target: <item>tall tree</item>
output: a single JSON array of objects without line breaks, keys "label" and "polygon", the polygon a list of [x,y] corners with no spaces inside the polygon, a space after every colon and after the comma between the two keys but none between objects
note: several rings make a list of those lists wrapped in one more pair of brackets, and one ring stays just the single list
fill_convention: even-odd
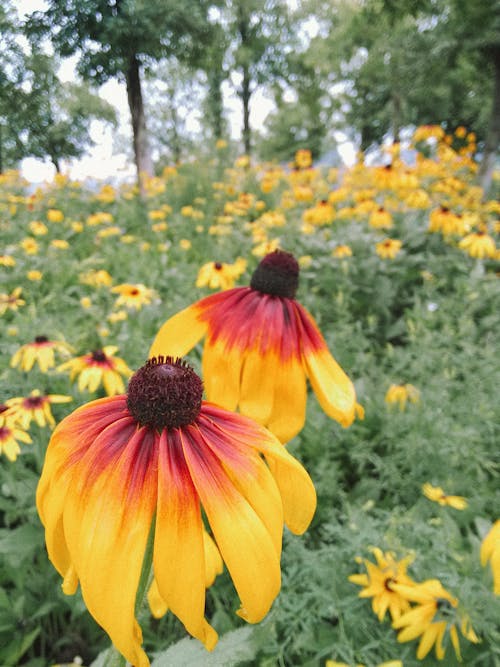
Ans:
[{"label": "tall tree", "polygon": [[62,56],[79,55],[78,70],[83,77],[95,84],[101,84],[114,77],[125,80],[132,125],[134,154],[140,183],[142,173],[153,174],[153,166],[147,133],[141,78],[143,68],[149,62],[173,55],[187,62],[199,61],[210,35],[209,9],[214,3],[209,0],[186,0],[180,3],[175,0],[162,0],[155,2],[144,0],[48,0],[46,11],[33,13],[28,22],[28,30],[31,35],[49,36],[57,52]]}]

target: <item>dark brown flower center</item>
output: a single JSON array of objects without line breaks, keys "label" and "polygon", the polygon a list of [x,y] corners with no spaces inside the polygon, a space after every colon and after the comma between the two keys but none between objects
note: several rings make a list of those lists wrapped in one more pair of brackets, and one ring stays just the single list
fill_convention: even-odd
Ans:
[{"label": "dark brown flower center", "polygon": [[92,352],[91,357],[93,361],[99,362],[101,363],[107,361],[107,358],[104,352],[100,349],[99,349]]},{"label": "dark brown flower center", "polygon": [[42,407],[43,403],[44,403],[45,397],[43,396],[30,396],[24,399],[24,404],[27,409],[36,409]]},{"label": "dark brown flower center", "polygon": [[275,296],[290,298],[294,299],[298,287],[299,275],[299,264],[292,254],[286,252],[281,250],[276,250],[264,257],[257,267],[252,276],[250,284],[251,288],[258,291]]},{"label": "dark brown flower center", "polygon": [[215,262],[214,265],[214,269],[218,271],[220,271],[223,267],[222,268],[222,263],[218,262]]},{"label": "dark brown flower center", "polygon": [[34,340],[35,343],[43,343],[48,342],[48,337],[43,335],[39,335],[41,336],[36,336]]},{"label": "dark brown flower center", "polygon": [[151,359],[134,374],[130,380],[127,393],[127,404],[131,414],[140,425],[160,430],[167,428],[177,428],[194,422],[200,411],[202,402],[203,386],[201,379],[187,363],[178,358],[158,356]]}]

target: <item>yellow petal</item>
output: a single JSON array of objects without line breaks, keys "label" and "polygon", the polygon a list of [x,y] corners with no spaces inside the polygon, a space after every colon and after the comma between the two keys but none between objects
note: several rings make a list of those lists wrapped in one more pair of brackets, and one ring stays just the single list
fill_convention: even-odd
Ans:
[{"label": "yellow petal", "polygon": [[180,357],[185,356],[199,341],[207,332],[207,322],[200,319],[200,310],[194,305],[181,311],[173,316],[165,322],[156,335],[149,353],[149,357],[167,356]]},{"label": "yellow petal", "polygon": [[438,635],[439,629],[439,625],[436,623],[431,623],[429,627],[423,632],[417,651],[417,657],[420,661],[428,654],[435,642]]},{"label": "yellow petal", "polygon": [[147,594],[148,603],[152,614],[155,618],[161,618],[166,614],[168,610],[168,606],[161,596],[158,587],[158,585],[154,577]]},{"label": "yellow petal", "polygon": [[214,541],[207,532],[206,530],[203,530],[204,553],[205,557],[205,584],[206,588],[210,587],[214,582],[216,576],[222,573],[223,569],[223,562],[220,554]]},{"label": "yellow petal", "polygon": [[202,366],[205,393],[208,400],[230,411],[236,410],[240,396],[240,386],[241,368],[244,360],[245,352],[235,345],[230,347],[220,338],[213,342],[207,340],[203,353]]},{"label": "yellow petal", "polygon": [[282,443],[288,442],[301,430],[305,423],[307,392],[305,371],[299,359],[292,357],[289,359],[281,362],[275,376],[273,403],[270,417],[266,426]]},{"label": "yellow petal", "polygon": [[244,415],[262,424],[266,424],[270,416],[273,405],[273,401],[275,390],[275,378],[280,362],[278,355],[268,351],[264,356],[257,345],[246,353],[241,375],[241,390],[239,402],[239,411]]}]

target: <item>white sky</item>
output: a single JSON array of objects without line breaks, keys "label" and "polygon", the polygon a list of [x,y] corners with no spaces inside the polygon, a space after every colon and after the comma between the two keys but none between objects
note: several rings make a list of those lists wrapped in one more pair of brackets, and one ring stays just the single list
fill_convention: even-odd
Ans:
[{"label": "white sky", "polygon": [[[62,170],[75,179],[97,178],[101,179],[134,177],[135,169],[125,154],[116,154],[113,149],[113,135],[116,131],[95,120],[91,125],[91,136],[95,144],[83,158],[63,164]],[[99,89],[99,94],[117,109],[119,120],[118,133],[130,136],[130,118],[125,84],[111,79]],[[233,87],[225,85],[223,89],[226,115],[229,121],[231,138],[241,140],[242,120],[241,104]],[[31,182],[39,182],[52,179],[55,172],[53,165],[48,161],[43,161],[33,158],[23,160],[21,170],[24,177]],[[259,88],[252,96],[250,106],[250,121],[254,129],[261,129],[266,117],[273,108],[273,104]],[[45,9],[45,0],[17,0],[16,5],[19,15]],[[70,82],[74,77],[75,57],[64,62],[59,73],[61,80]],[[339,146],[339,151],[346,162],[350,162],[354,153],[353,148]]]}]

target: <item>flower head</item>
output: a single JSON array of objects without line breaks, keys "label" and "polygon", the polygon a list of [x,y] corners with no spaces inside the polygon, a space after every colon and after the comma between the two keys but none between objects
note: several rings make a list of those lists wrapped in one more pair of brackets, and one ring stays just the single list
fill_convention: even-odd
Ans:
[{"label": "flower head", "polygon": [[414,583],[406,573],[407,568],[413,557],[409,556],[397,562],[392,552],[383,553],[379,548],[372,548],[376,560],[376,564],[364,559],[367,574],[357,574],[349,576],[350,582],[363,586],[363,590],[359,593],[359,597],[372,597],[372,609],[381,622],[384,618],[388,609],[393,620],[399,618],[410,606],[407,600],[394,590],[393,585],[402,583],[410,586]]},{"label": "flower head", "polygon": [[441,487],[434,487],[429,483],[425,483],[422,487],[422,491],[425,496],[431,500],[443,506],[449,506],[461,510],[465,509],[467,506],[467,501],[463,496],[450,495],[446,494]]},{"label": "flower head", "polygon": [[436,658],[441,661],[445,656],[446,649],[443,643],[446,634],[448,633],[458,659],[461,660],[460,649],[457,625],[459,625],[462,635],[473,643],[477,643],[479,639],[470,625],[468,618],[457,611],[458,601],[442,585],[439,581],[435,579],[411,586],[395,584],[394,588],[400,595],[417,604],[393,622],[393,627],[398,630],[398,642],[410,641],[420,636],[420,640],[416,655],[419,660],[424,659],[434,645]]},{"label": "flower head", "polygon": [[385,395],[385,402],[389,404],[398,404],[400,411],[404,410],[408,401],[416,404],[420,399],[420,393],[412,384],[391,384]]},{"label": "flower head", "polygon": [[198,273],[196,284],[197,288],[207,286],[212,289],[220,289],[225,290],[233,287],[237,278],[243,273],[246,267],[246,260],[238,260],[233,264],[218,262],[208,262],[201,267]]},{"label": "flower head", "polygon": [[459,243],[459,247],[467,252],[471,257],[480,259],[489,258],[494,258],[496,254],[496,249],[494,240],[490,235],[483,231],[476,231],[478,232],[473,232],[464,237]]},{"label": "flower head", "polygon": [[66,343],[59,341],[51,341],[45,336],[36,336],[33,341],[22,346],[15,352],[11,359],[10,363],[11,367],[18,367],[23,371],[27,372],[31,370],[36,362],[41,371],[45,373],[56,365],[55,358],[55,352],[59,352],[67,355],[71,349]]},{"label": "flower head", "polygon": [[63,403],[71,401],[71,397],[63,395],[51,394],[46,395],[35,389],[26,397],[17,397],[11,398],[5,401],[5,405],[12,409],[21,428],[26,430],[30,427],[31,421],[35,421],[40,427],[50,426],[52,429],[55,425],[55,421],[50,408],[51,404]]},{"label": "flower head", "polygon": [[0,418],[0,454],[4,454],[11,462],[15,461],[21,450],[18,441],[25,443],[31,443],[32,441],[28,433],[19,427],[11,420]]},{"label": "flower head", "polygon": [[497,520],[493,525],[488,533],[482,542],[480,551],[481,563],[484,567],[489,560],[490,562],[493,576],[494,588],[494,592],[496,595],[500,595],[500,520]]},{"label": "flower head", "polygon": [[20,298],[22,291],[22,287],[16,287],[10,295],[5,293],[0,293],[0,316],[5,314],[6,310],[11,310],[16,311],[20,307],[25,305],[24,299]]},{"label": "flower head", "polygon": [[[190,367],[178,358],[152,358],[131,378],[127,395],[102,398],[83,406],[61,421],[51,437],[37,493],[37,507],[45,530],[49,558],[64,579],[63,591],[74,594],[79,581],[84,601],[97,622],[107,631],[116,647],[135,667],[146,667],[150,663],[141,647],[142,635],[134,613],[136,595],[154,519],[152,565],[155,583],[148,596],[158,614],[168,607],[182,621],[188,631],[211,649],[216,644],[217,634],[204,618],[206,584],[220,568],[213,551],[216,547],[228,569],[242,604],[238,614],[250,623],[262,620],[280,589],[280,558],[283,522],[296,534],[305,531],[315,510],[315,490],[305,470],[269,431],[251,420],[202,400],[202,382]],[[209,529],[214,544],[203,537]]]},{"label": "flower head", "polygon": [[142,284],[121,284],[112,288],[110,292],[120,294],[115,303],[115,308],[119,308],[122,306],[136,310],[140,310],[142,306],[151,304],[154,295],[154,291]]},{"label": "flower head", "polygon": [[381,241],[376,244],[376,253],[383,259],[394,259],[401,249],[402,245],[402,241],[400,240],[388,238],[382,241]]},{"label": "flower head", "polygon": [[231,410],[236,409],[270,429],[284,443],[296,435],[304,425],[306,404],[306,381],[308,377],[324,411],[347,428],[355,418],[356,400],[353,384],[329,352],[326,343],[313,318],[295,299],[299,278],[299,266],[292,254],[277,250],[265,256],[253,274],[249,287],[238,287],[206,297],[173,316],[162,326],[153,343],[150,356],[166,354],[183,357],[203,336],[207,336],[202,360],[206,394],[209,400]]},{"label": "flower head", "polygon": [[102,384],[108,396],[124,393],[125,387],[121,376],[130,377],[133,372],[126,364],[124,360],[114,355],[118,348],[114,346],[106,346],[90,353],[72,359],[59,366],[58,370],[63,372],[69,370],[71,381],[78,377],[78,389],[82,392],[86,390],[94,393],[98,388]]}]

